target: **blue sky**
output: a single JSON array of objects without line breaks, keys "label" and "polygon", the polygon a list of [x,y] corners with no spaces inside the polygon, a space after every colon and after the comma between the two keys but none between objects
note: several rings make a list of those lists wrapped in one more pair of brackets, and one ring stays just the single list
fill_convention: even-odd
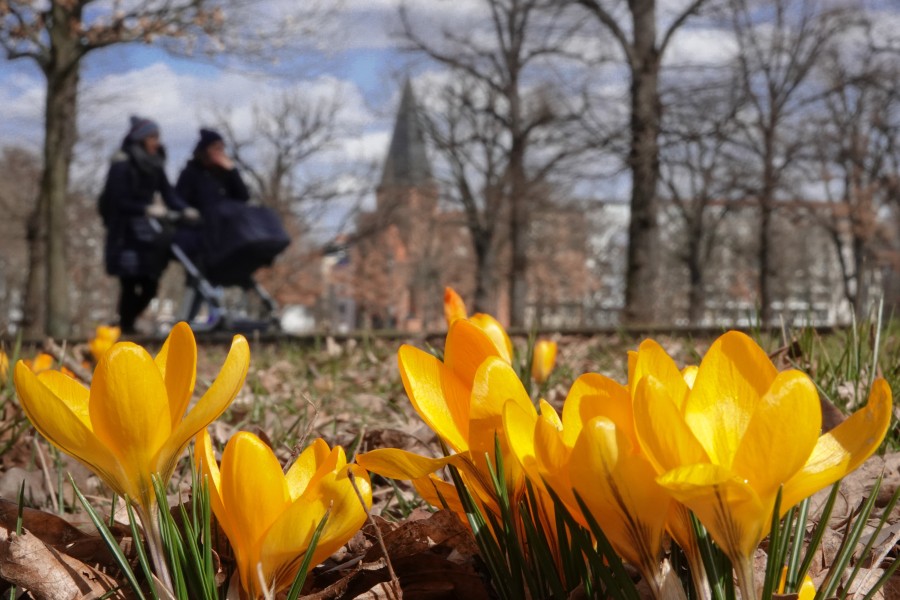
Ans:
[{"label": "blue sky", "polygon": [[[226,69],[215,63],[174,57],[159,47],[139,44],[115,46],[90,53],[83,63],[80,97],[79,130],[82,138],[75,164],[76,176],[105,171],[95,164],[113,152],[127,130],[129,114],[139,114],[159,121],[170,158],[167,170],[175,178],[192,148],[200,126],[212,124],[214,112],[226,112],[238,132],[250,134],[253,107],[271,100],[280,90],[292,90],[309,98],[337,97],[343,107],[339,115],[346,137],[341,143],[347,160],[376,161],[387,147],[393,110],[399,96],[398,74],[403,70],[404,57],[393,49],[387,32],[396,9],[394,0],[346,0],[342,11],[335,15],[322,39],[312,41],[291,61],[232,64]],[[9,61],[0,61],[0,105],[5,107],[0,116],[0,145],[20,145],[38,152],[42,144],[43,78],[35,64],[29,60]]]}]

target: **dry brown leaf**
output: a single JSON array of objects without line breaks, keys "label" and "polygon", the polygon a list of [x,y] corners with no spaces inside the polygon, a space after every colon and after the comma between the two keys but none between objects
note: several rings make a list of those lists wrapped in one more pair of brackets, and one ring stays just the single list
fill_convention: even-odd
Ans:
[{"label": "dry brown leaf", "polygon": [[[48,546],[34,535],[25,530],[20,536],[0,528],[0,577],[28,591],[35,600],[67,600],[99,598],[119,587],[118,583],[112,578],[72,557]],[[135,597],[131,593],[120,589],[109,597],[124,600]]]}]

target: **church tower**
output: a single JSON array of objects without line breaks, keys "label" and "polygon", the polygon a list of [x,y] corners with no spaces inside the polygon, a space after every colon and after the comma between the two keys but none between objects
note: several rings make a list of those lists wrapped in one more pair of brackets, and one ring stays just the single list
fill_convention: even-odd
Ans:
[{"label": "church tower", "polygon": [[404,84],[391,139],[377,191],[377,211],[382,219],[397,226],[403,239],[411,242],[408,236],[422,225],[421,221],[432,218],[437,209],[437,192],[426,150],[426,138],[422,115],[418,106],[410,80],[407,78]]},{"label": "church tower", "polygon": [[441,324],[437,318],[442,316],[442,291],[438,261],[441,248],[436,229],[439,223],[437,188],[426,150],[426,132],[411,82],[407,79],[404,84],[391,139],[376,192],[376,210],[364,218],[363,229],[370,231],[357,246],[357,287],[363,327],[390,328],[415,331]]}]

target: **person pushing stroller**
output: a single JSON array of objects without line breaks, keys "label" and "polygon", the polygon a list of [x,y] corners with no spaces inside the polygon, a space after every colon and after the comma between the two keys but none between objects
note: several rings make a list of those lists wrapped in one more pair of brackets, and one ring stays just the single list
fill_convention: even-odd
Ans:
[{"label": "person pushing stroller", "polygon": [[187,220],[196,218],[196,210],[189,207],[178,195],[169,182],[164,169],[166,153],[160,139],[160,129],[156,121],[132,115],[129,130],[117,152],[113,155],[104,188],[99,200],[99,211],[107,231],[105,247],[105,266],[108,274],[120,279],[120,293],[118,308],[121,331],[126,334],[134,333],[136,320],[156,295],[159,279],[169,260],[170,233],[160,226],[159,221],[170,210],[182,212]]},{"label": "person pushing stroller", "polygon": [[178,178],[176,188],[181,197],[201,214],[201,227],[183,228],[176,234],[175,243],[197,269],[186,268],[188,276],[184,318],[190,321],[195,318],[204,302],[210,303],[210,308],[215,310],[217,302],[203,291],[200,278],[214,286],[237,286],[246,291],[254,290],[273,313],[276,303],[254,280],[253,273],[261,267],[270,265],[274,259],[290,242],[276,213],[267,207],[251,204],[249,191],[233,161],[227,154],[222,136],[214,130],[203,128],[193,154]]}]

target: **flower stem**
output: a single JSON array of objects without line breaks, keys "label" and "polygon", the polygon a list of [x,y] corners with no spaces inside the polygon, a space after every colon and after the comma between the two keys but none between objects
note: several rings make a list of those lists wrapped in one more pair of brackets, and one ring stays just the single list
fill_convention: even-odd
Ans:
[{"label": "flower stem", "polygon": [[738,582],[741,592],[741,596],[743,600],[758,600],[753,569],[752,559],[748,557],[742,557],[738,560],[734,561]]},{"label": "flower stem", "polygon": [[167,561],[161,533],[159,529],[158,513],[160,509],[155,502],[150,504],[149,509],[137,507],[138,516],[142,524],[157,578],[167,590],[170,596],[174,598],[174,589]]}]

